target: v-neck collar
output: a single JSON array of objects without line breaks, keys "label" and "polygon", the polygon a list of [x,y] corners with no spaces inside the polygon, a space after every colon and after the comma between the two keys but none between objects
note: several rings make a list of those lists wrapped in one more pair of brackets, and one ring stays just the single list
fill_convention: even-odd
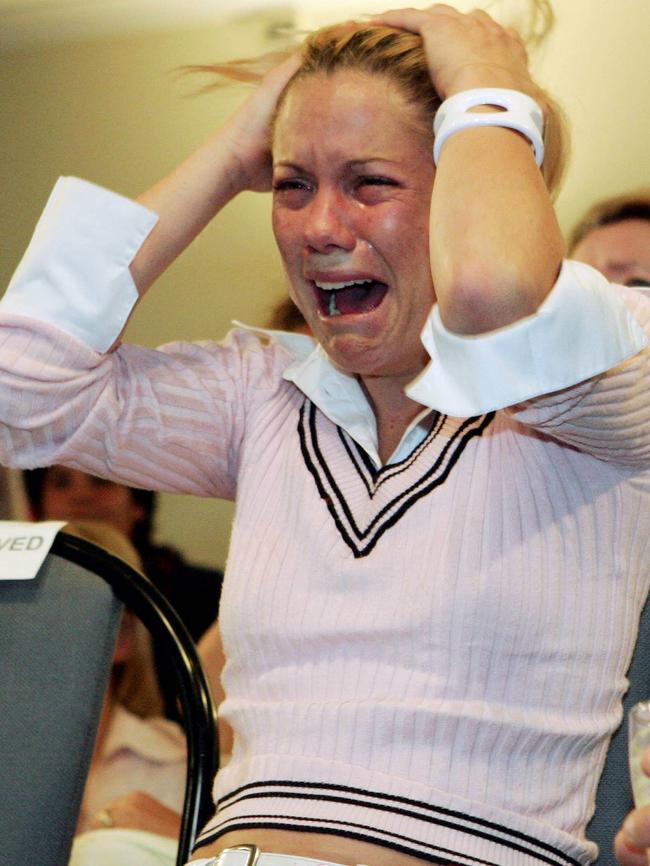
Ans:
[{"label": "v-neck collar", "polygon": [[411,509],[442,485],[458,465],[465,450],[476,437],[480,437],[494,418],[495,413],[464,419],[433,413],[423,440],[404,458],[378,469],[366,457],[346,431],[332,423],[310,400],[305,400],[301,409],[298,429],[302,457],[317,489],[342,539],[357,559],[369,555],[385,533],[403,519]]}]

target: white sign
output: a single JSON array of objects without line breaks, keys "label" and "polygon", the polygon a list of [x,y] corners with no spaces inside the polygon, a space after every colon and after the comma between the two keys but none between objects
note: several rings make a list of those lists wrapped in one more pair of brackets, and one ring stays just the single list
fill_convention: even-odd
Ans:
[{"label": "white sign", "polygon": [[29,580],[35,577],[47,555],[59,530],[65,525],[65,521],[23,522],[13,521],[0,521],[0,580]]}]

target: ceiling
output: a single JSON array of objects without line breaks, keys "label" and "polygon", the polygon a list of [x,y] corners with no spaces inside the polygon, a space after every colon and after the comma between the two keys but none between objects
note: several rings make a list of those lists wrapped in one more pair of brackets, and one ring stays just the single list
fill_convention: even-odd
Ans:
[{"label": "ceiling", "polygon": [[305,0],[207,0],[0,0],[0,49],[18,48],[40,42],[52,43],[131,33],[144,30],[199,24],[206,21],[218,22],[276,8],[285,9],[290,13],[288,20],[299,29],[312,29],[330,21],[336,21],[378,8],[375,0]]},{"label": "ceiling", "polygon": [[20,47],[39,42],[49,43],[92,38],[128,33],[150,28],[170,27],[182,24],[191,25],[202,21],[222,19],[233,14],[240,14],[264,5],[265,0],[175,0],[0,0],[0,48]]}]

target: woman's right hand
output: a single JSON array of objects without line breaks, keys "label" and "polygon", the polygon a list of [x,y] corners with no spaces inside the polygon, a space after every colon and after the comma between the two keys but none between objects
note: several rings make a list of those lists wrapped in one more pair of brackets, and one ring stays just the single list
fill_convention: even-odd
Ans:
[{"label": "woman's right hand", "polygon": [[299,55],[295,53],[266,74],[259,85],[227,123],[169,175],[138,198],[139,202],[158,214],[159,220],[140,248],[130,266],[132,276],[140,294],[144,293],[155,280],[190,243],[229,201],[244,190],[266,191],[271,189],[271,131],[278,98],[301,62]]},{"label": "woman's right hand", "polygon": [[300,66],[300,54],[296,52],[292,54],[264,76],[258,86],[226,124],[219,134],[220,138],[229,149],[234,163],[239,166],[237,181],[241,189],[263,192],[270,190],[272,172],[270,147],[272,132],[272,126],[278,100],[288,82]]}]

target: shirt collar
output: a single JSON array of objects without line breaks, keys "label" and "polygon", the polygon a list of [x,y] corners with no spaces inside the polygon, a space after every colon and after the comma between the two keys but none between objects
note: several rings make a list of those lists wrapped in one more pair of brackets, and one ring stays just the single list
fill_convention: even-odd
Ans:
[{"label": "shirt collar", "polygon": [[[314,338],[304,334],[253,327],[235,320],[233,325],[264,336],[270,341],[285,348],[293,359],[283,373],[283,379],[294,383],[318,408],[332,422],[346,431],[364,450],[377,466],[382,466],[378,453],[378,436],[375,416],[361,385],[356,377],[337,368]],[[430,415],[430,410],[424,408],[409,425],[398,447],[391,457],[389,463],[400,459],[425,437],[427,428],[422,422]]]}]

